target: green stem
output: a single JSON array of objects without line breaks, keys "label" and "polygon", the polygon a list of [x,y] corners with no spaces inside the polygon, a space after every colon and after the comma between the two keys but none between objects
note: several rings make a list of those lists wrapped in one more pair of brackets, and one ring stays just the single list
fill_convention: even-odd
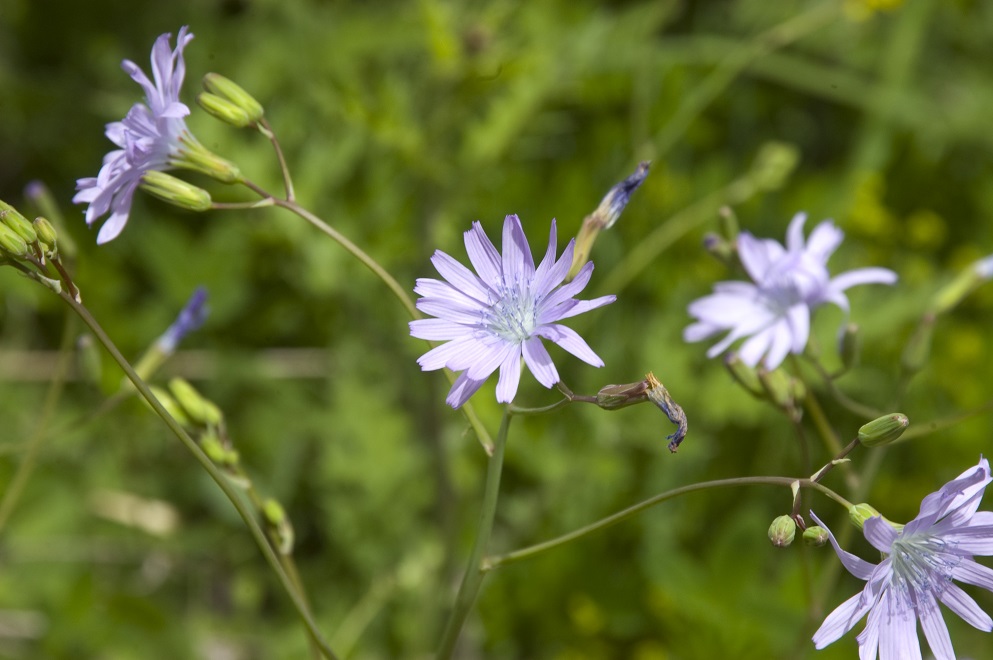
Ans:
[{"label": "green stem", "polygon": [[[809,392],[804,399],[804,407],[810,414],[818,431],[829,451],[832,455],[837,456],[843,451],[842,444],[819,404],[813,392]],[[842,471],[848,488],[853,491],[858,489],[860,480],[848,464],[844,464]]]},{"label": "green stem", "polygon": [[232,504],[247,526],[254,540],[290,598],[301,619],[318,644],[323,655],[330,660],[338,659],[320,633],[305,602],[294,586],[254,516],[239,494],[217,467],[182,427],[165,409],[134,370],[86,307],[63,291],[59,296],[76,312],[114,359],[141,395],[208,473]]},{"label": "green stem", "polygon": [[438,660],[445,660],[452,657],[457,640],[478,593],[486,570],[483,565],[483,558],[491,535],[498,498],[506,443],[512,414],[509,406],[506,406],[492,456],[489,457],[489,461],[478,530],[466,569],[456,597],[455,605],[449,617],[439,645],[437,656]]},{"label": "green stem", "polygon": [[71,349],[75,325],[73,317],[67,316],[60,342],[60,353],[56,368],[49,386],[38,423],[26,446],[25,453],[0,503],[0,533],[13,512],[33,471],[43,440],[63,389],[71,358],[73,354]]},{"label": "green stem", "polygon": [[482,565],[482,571],[487,572],[503,565],[528,558],[540,553],[557,547],[628,519],[658,504],[677,497],[702,490],[750,485],[775,485],[789,487],[795,483],[803,487],[816,489],[847,508],[853,506],[850,502],[829,488],[808,479],[798,479],[787,477],[763,476],[765,477],[746,477],[709,481],[690,485],[664,492],[586,526],[550,540],[509,553],[485,558]]}]

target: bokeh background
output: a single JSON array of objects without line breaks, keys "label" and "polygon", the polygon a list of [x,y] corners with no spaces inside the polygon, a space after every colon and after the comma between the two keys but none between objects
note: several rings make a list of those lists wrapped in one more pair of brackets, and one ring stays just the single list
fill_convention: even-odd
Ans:
[{"label": "bokeh background", "polygon": [[[991,401],[993,284],[979,290],[937,324],[930,362],[899,398],[899,356],[931,294],[972,261],[993,251],[993,4],[977,0],[641,1],[322,2],[315,0],[182,0],[161,2],[2,0],[0,15],[0,198],[26,208],[23,186],[35,179],[47,182],[66,213],[66,232],[79,246],[74,271],[85,301],[127,355],[136,358],[163,331],[198,284],[210,290],[210,319],[155,380],[183,374],[224,410],[233,439],[258,488],[283,502],[295,526],[298,561],[320,625],[343,658],[430,657],[468,553],[481,495],[486,458],[461,416],[443,404],[448,382],[414,364],[425,347],[408,336],[405,313],[378,280],[302,220],[276,210],[190,214],[138,194],[124,234],[101,248],[71,200],[75,178],[94,175],[109,144],[102,132],[140,97],[119,63],[126,57],[145,67],[154,37],[191,25],[185,93],[193,133],[265,187],[279,190],[278,168],[264,139],[217,123],[193,104],[201,75],[213,70],[233,78],[261,100],[287,154],[300,201],[364,247],[407,285],[434,273],[427,259],[438,248],[463,259],[462,233],[477,218],[495,239],[505,213],[518,213],[540,255],[551,218],[558,218],[562,247],[609,187],[649,159],[654,165],[618,225],[597,242],[589,296],[617,292],[618,302],[572,322],[607,363],[597,371],[552,348],[565,382],[582,394],[655,372],[689,416],[690,433],[677,455],[665,450],[669,422],[647,405],[610,413],[582,406],[514,422],[492,548],[499,553],[550,538],[670,488],[735,475],[808,475],[792,425],[781,413],[739,389],[703,346],[683,343],[687,304],[733,273],[701,247],[703,234],[718,229],[718,207],[732,205],[744,230],[781,240],[795,211],[836,220],[848,237],[831,262],[835,271],[878,264],[900,273],[897,287],[862,287],[849,296],[866,345],[860,366],[838,381],[851,398],[885,409],[897,404],[915,423],[957,415]],[[230,505],[165,427],[136,400],[91,420],[91,412],[120,387],[121,373],[103,356],[97,380],[74,368],[22,497],[0,531],[0,658],[305,658],[306,638],[288,602]],[[622,524],[490,575],[463,637],[459,658],[854,658],[854,632],[821,653],[808,640],[824,615],[861,587],[827,548],[772,548],[765,535],[771,519],[790,510],[788,490],[753,487],[697,493],[666,503]],[[6,491],[40,417],[61,338],[84,335],[58,299],[7,269],[0,269],[0,491]],[[922,498],[990,452],[990,416],[982,415],[887,450],[865,498],[894,521],[912,519]],[[993,655],[993,638],[947,614],[957,651],[974,659]],[[813,381],[812,390],[843,440],[864,424]],[[818,313],[814,337],[828,365],[837,366],[834,336],[842,313],[828,308]],[[500,414],[490,383],[473,401],[493,433]],[[524,376],[518,401],[538,407],[558,398]],[[846,512],[819,495],[806,501],[839,531]],[[220,201],[244,201],[252,196],[193,176]],[[129,523],[111,517],[123,494],[141,499]],[[813,467],[830,458],[806,419]],[[854,536],[847,547],[870,560],[874,551]],[[971,591],[986,611],[993,611],[991,593]],[[855,471],[866,468],[869,451],[852,455]],[[838,473],[827,483],[847,493]]]}]

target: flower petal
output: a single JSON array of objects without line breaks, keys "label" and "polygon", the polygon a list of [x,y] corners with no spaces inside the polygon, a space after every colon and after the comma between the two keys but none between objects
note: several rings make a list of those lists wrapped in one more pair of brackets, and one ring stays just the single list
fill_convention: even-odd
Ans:
[{"label": "flower petal", "polygon": [[540,325],[533,334],[549,339],[574,356],[595,367],[605,366],[602,360],[575,331],[565,326],[557,324]]},{"label": "flower petal", "polygon": [[550,356],[539,338],[534,337],[523,343],[523,357],[528,368],[538,381],[547,388],[551,388],[561,380]]}]

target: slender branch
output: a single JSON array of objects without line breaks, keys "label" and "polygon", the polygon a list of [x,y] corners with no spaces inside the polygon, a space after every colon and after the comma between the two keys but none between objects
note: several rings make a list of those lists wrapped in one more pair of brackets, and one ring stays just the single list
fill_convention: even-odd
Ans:
[{"label": "slender branch", "polygon": [[245,503],[227,479],[176,420],[170,415],[137,374],[87,308],[63,291],[59,296],[76,312],[114,359],[141,395],[208,473],[232,504],[247,526],[254,540],[290,598],[300,617],[319,646],[325,658],[337,660],[335,655],[319,631],[306,604],[294,587],[275,552],[267,540],[265,534]]},{"label": "slender branch", "polygon": [[60,343],[58,363],[52,377],[37,425],[27,444],[25,453],[0,503],[0,533],[13,512],[32,473],[43,441],[47,433],[48,427],[64,387],[72,354],[71,348],[75,325],[75,317],[67,315]]},{"label": "slender branch", "polygon": [[280,145],[269,123],[263,118],[259,123],[263,133],[270,141],[274,149],[282,175],[284,184],[284,188],[286,195],[286,199],[291,202],[295,202],[295,193],[289,169]]},{"label": "slender branch", "polygon": [[483,560],[482,571],[487,572],[506,564],[522,560],[557,547],[628,519],[658,504],[677,497],[702,490],[750,485],[773,485],[790,487],[793,483],[820,491],[846,508],[852,507],[851,503],[833,490],[811,480],[786,477],[762,476],[764,477],[746,477],[709,481],[690,485],[664,492],[581,528],[547,541],[502,555],[487,557]]},{"label": "slender branch", "polygon": [[512,413],[509,406],[505,410],[492,455],[489,460],[480,518],[479,527],[465,572],[456,597],[456,601],[445,627],[437,655],[438,660],[446,660],[452,657],[457,640],[478,593],[486,570],[483,565],[483,558],[491,535],[497,503],[505,449]]}]

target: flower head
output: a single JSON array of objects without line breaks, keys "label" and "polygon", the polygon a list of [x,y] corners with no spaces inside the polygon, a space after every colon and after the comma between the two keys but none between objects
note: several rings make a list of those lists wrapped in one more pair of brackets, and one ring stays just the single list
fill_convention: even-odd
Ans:
[{"label": "flower head", "polygon": [[684,329],[684,339],[690,342],[701,341],[723,331],[730,331],[723,339],[708,350],[708,358],[719,355],[738,339],[748,337],[739,352],[740,360],[754,368],[762,359],[768,369],[775,369],[789,353],[801,353],[808,341],[811,311],[825,303],[835,304],[847,313],[850,307],[844,291],[855,285],[871,283],[893,284],[898,276],[886,268],[867,268],[850,271],[831,278],[827,269],[827,261],[841,242],[844,234],[829,220],[817,225],[805,242],[803,231],[806,215],[798,212],[789,225],[786,246],[770,239],[759,239],[744,231],[738,236],[738,251],[741,263],[753,282],[722,282],[715,285],[715,293],[690,303],[688,311],[697,321]]},{"label": "flower head", "polygon": [[[992,480],[988,461],[984,457],[978,464],[924,499],[917,517],[899,530],[877,515],[865,521],[863,531],[866,539],[885,556],[881,563],[873,564],[842,550],[829,530],[830,541],[843,564],[853,575],[868,582],[863,591],[844,602],[829,615],[813,637],[816,648],[821,649],[837,640],[868,613],[866,626],[858,636],[860,658],[875,660],[878,651],[881,660],[898,660],[922,657],[915,623],[919,620],[934,657],[943,660],[955,657],[948,631],[938,606],[939,601],[975,628],[989,632],[993,629],[993,621],[954,580],[993,591],[993,570],[973,561],[973,555],[993,555],[993,512],[976,512],[986,487]],[[827,527],[812,513],[819,526]]]},{"label": "flower head", "polygon": [[446,367],[460,373],[447,398],[453,409],[462,406],[499,367],[497,401],[511,403],[518,389],[522,359],[540,383],[550,389],[560,378],[540,338],[548,339],[587,363],[599,367],[604,363],[576,332],[556,322],[613,302],[617,297],[610,295],[587,301],[573,299],[588,284],[594,265],[588,262],[572,282],[562,285],[573,259],[574,241],[570,241],[560,258],[556,260],[556,225],[552,220],[548,251],[536,269],[520,220],[515,214],[505,218],[501,256],[478,222],[464,235],[466,249],[475,273],[447,254],[436,250],[431,262],[445,280],[419,278],[414,291],[422,297],[416,302],[419,310],[436,318],[416,320],[410,323],[411,335],[421,339],[446,342],[421,356],[417,363],[426,371]]},{"label": "flower head", "polygon": [[162,34],[156,41],[151,52],[152,80],[133,62],[125,60],[121,66],[145,91],[146,103],[135,103],[122,121],[107,124],[105,135],[120,148],[107,154],[96,178],[79,178],[74,203],[88,203],[86,221],[89,226],[109,211],[111,215],[98,232],[97,243],[102,244],[114,239],[122,230],[127,222],[134,193],[145,172],[152,170],[163,171],[174,165],[169,161],[179,153],[184,136],[189,136],[184,117],[189,114],[189,108],[179,100],[179,92],[186,72],[182,52],[193,36],[185,25],[179,30],[175,49],[170,49],[171,34]]}]

